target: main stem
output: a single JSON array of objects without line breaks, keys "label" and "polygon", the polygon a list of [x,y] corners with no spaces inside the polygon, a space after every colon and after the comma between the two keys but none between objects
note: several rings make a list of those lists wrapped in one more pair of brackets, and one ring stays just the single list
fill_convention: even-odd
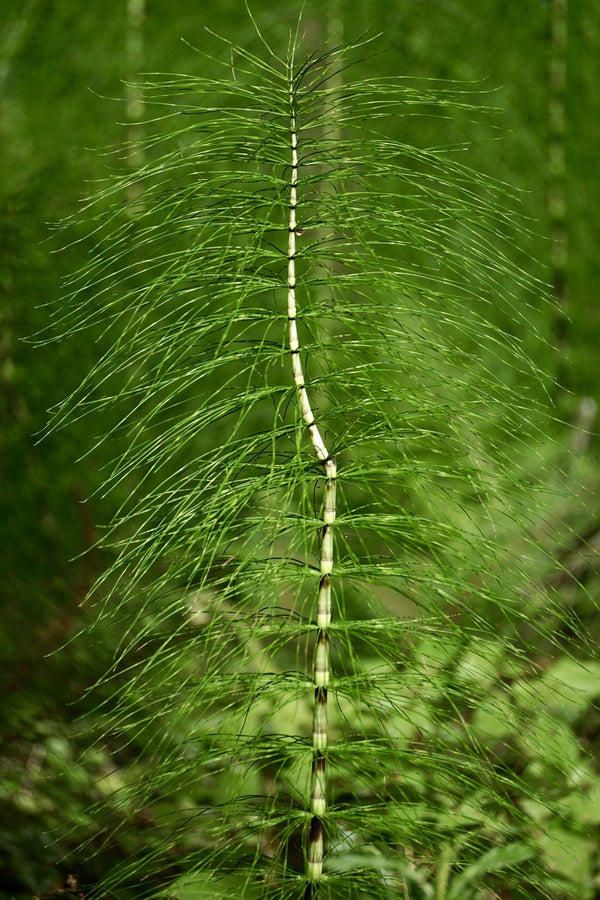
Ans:
[{"label": "main stem", "polygon": [[314,451],[323,468],[326,479],[320,554],[320,574],[316,620],[318,632],[314,654],[313,679],[315,687],[313,721],[313,754],[311,788],[311,817],[308,839],[306,863],[307,886],[305,896],[306,900],[317,896],[319,882],[322,876],[324,853],[324,817],[326,810],[326,755],[328,740],[327,717],[327,690],[329,682],[329,641],[328,630],[331,620],[331,575],[333,567],[333,542],[332,529],[336,516],[336,463],[329,453],[315,420],[306,387],[300,354],[297,325],[296,276],[297,196],[298,178],[298,140],[293,73],[290,69],[289,86],[290,119],[292,160],[290,183],[288,257],[288,312],[289,346],[300,411],[307,427]]}]

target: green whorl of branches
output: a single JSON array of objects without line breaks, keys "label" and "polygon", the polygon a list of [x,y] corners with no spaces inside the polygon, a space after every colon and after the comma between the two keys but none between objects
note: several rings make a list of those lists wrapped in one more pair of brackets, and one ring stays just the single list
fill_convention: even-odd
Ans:
[{"label": "green whorl of branches", "polygon": [[[532,378],[516,334],[530,324],[520,304],[530,283],[502,252],[504,188],[462,166],[462,148],[417,147],[412,136],[420,120],[473,113],[468,96],[455,86],[424,87],[403,79],[360,79],[350,66],[357,47],[309,54],[301,63],[294,41],[287,58],[259,57],[233,46],[220,79],[184,76],[147,85],[147,101],[163,108],[136,179],[144,186],[136,213],[122,198],[136,196],[131,176],[110,183],[86,208],[95,225],[91,261],[73,282],[69,312],[57,325],[62,331],[92,329],[106,349],[89,376],[57,413],[57,421],[114,405],[119,421],[107,439],[124,446],[105,482],[122,504],[104,540],[115,561],[96,587],[99,619],[121,635],[113,667],[103,684],[105,740],[138,758],[138,778],[122,785],[112,802],[130,817],[152,808],[146,854],[122,865],[102,889],[117,897],[126,887],[161,897],[333,898],[467,897],[477,872],[493,884],[538,883],[537,850],[523,837],[527,803],[546,801],[511,769],[509,739],[487,742],[471,721],[487,696],[489,717],[506,715],[501,683],[522,676],[525,640],[552,641],[552,602],[532,581],[533,556],[523,524],[538,522],[518,493],[520,451],[527,440],[526,405],[506,381]],[[510,722],[518,732],[526,714],[515,705]],[[337,517],[331,495],[337,462]],[[328,724],[319,710],[328,694]]]}]

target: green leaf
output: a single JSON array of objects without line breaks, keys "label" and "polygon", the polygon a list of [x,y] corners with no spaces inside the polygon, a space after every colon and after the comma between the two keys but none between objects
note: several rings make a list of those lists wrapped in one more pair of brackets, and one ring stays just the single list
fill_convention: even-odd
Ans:
[{"label": "green leaf", "polygon": [[591,884],[593,863],[596,851],[596,842],[556,825],[550,825],[538,839],[538,843],[550,871],[554,872],[577,890],[580,897],[584,900],[593,896],[593,889]]},{"label": "green leaf", "polygon": [[595,699],[600,696],[600,662],[589,660],[579,660],[564,656],[545,671],[542,681],[548,692],[547,700],[548,706],[570,717],[573,717],[580,713]]},{"label": "green leaf", "polygon": [[232,875],[215,878],[210,873],[196,872],[188,874],[177,879],[160,895],[167,900],[210,900],[210,898],[219,898],[219,900],[230,900],[235,897],[243,897],[249,900],[261,897],[260,887],[251,887],[243,878]]},{"label": "green leaf", "polygon": [[528,756],[537,761],[542,761],[548,765],[555,767],[568,777],[575,771],[581,760],[581,750],[578,740],[569,726],[563,721],[545,712],[539,712],[535,717],[530,719],[518,735],[518,742]]},{"label": "green leaf", "polygon": [[521,863],[532,858],[535,852],[532,848],[522,843],[516,842],[511,844],[492,848],[479,857],[476,861],[468,866],[458,875],[451,880],[446,896],[448,900],[461,900],[461,898],[469,896],[469,889],[486,881],[484,876],[510,868],[516,867]]},{"label": "green leaf", "polygon": [[545,670],[540,678],[522,680],[515,685],[514,692],[519,704],[526,709],[543,708],[556,711],[565,717],[572,719],[582,712],[592,700],[600,695],[600,663],[592,660],[578,660],[564,655]]},{"label": "green leaf", "polygon": [[579,790],[570,792],[562,799],[562,804],[570,817],[576,825],[596,825],[600,824],[600,780],[598,776],[594,776],[591,782],[580,786]]}]

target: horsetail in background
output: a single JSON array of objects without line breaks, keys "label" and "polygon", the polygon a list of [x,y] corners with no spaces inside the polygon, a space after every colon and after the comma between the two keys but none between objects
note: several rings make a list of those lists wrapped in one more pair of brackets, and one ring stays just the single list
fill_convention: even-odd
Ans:
[{"label": "horsetail in background", "polygon": [[[147,823],[147,855],[126,861],[102,886],[102,892],[130,890],[165,898],[301,898],[473,897],[476,877],[503,888],[529,879],[543,885],[544,856],[522,837],[530,803],[545,803],[535,787],[498,763],[498,749],[475,724],[485,698],[517,732],[526,718],[522,708],[504,712],[503,685],[523,673],[525,648],[554,639],[561,613],[545,589],[527,590],[540,556],[528,536],[531,477],[519,491],[519,460],[538,414],[525,395],[536,376],[520,349],[518,329],[529,326],[523,298],[540,287],[509,261],[502,244],[505,189],[459,163],[460,146],[438,147],[436,135],[477,111],[461,88],[362,76],[359,46],[311,52],[298,64],[296,39],[284,59],[268,46],[265,58],[228,45],[223,77],[178,77],[146,85],[147,103],[163,105],[139,172],[110,183],[85,208],[94,225],[91,262],[74,282],[72,302],[59,330],[97,329],[104,351],[90,375],[57,413],[57,421],[110,405],[121,411],[113,434],[126,434],[128,448],[106,480],[120,506],[105,541],[115,560],[96,587],[100,620],[123,636],[103,686],[106,737],[139,757],[139,779],[119,785],[112,802]],[[143,186],[137,210],[121,210],[123,195],[138,197],[131,180]],[[510,390],[517,371],[523,395]]]}]

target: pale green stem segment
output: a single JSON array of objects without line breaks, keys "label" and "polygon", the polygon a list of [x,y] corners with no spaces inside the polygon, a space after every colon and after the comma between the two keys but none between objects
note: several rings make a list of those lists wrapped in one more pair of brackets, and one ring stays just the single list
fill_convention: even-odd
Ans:
[{"label": "pale green stem segment", "polygon": [[291,352],[293,377],[296,385],[300,412],[308,430],[315,454],[323,466],[326,478],[320,558],[320,578],[317,605],[318,638],[315,650],[313,676],[315,687],[313,723],[313,757],[311,791],[311,820],[308,840],[306,873],[309,884],[314,884],[320,880],[323,868],[324,848],[324,834],[323,819],[326,809],[326,753],[328,740],[327,717],[327,690],[329,683],[329,637],[327,632],[331,621],[331,575],[333,568],[333,539],[332,530],[336,517],[336,484],[337,470],[335,460],[331,457],[316,423],[306,388],[300,353],[297,324],[296,283],[297,191],[298,183],[298,141],[295,100],[292,73],[290,73],[289,91],[292,162],[290,184],[288,256],[288,306],[289,348]]}]

